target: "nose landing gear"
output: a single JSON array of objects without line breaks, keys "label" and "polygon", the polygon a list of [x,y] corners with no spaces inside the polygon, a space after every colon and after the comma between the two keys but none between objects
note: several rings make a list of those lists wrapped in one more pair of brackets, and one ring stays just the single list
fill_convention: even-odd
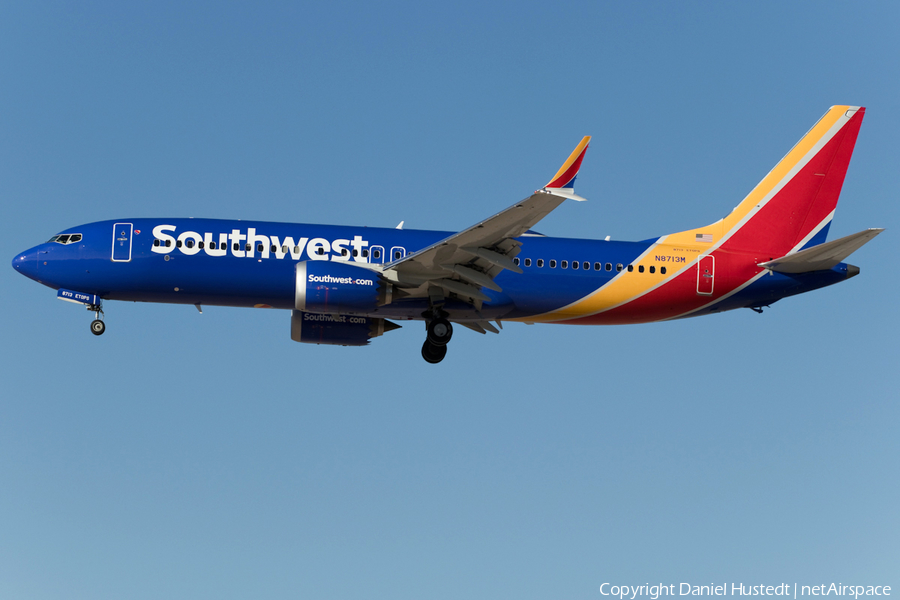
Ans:
[{"label": "nose landing gear", "polygon": [[87,310],[91,311],[95,313],[95,320],[91,321],[90,328],[92,333],[97,336],[102,335],[105,331],[106,327],[101,315],[103,315],[102,304],[96,304],[94,305],[87,305]]}]

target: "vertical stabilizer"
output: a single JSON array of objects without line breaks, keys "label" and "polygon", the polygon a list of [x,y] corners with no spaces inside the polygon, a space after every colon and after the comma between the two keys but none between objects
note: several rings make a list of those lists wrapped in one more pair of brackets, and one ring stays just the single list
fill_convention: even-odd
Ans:
[{"label": "vertical stabilizer", "polygon": [[666,236],[666,242],[681,244],[702,243],[725,250],[768,253],[773,256],[782,256],[812,244],[823,242],[837,203],[866,108],[851,106],[833,106],[727,217],[709,226]]}]

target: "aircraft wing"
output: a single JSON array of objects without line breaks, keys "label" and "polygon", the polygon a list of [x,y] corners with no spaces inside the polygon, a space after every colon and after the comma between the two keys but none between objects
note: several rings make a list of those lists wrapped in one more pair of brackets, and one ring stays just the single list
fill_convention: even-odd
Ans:
[{"label": "aircraft wing", "polygon": [[492,279],[505,269],[519,273],[523,272],[512,260],[519,252],[520,243],[514,239],[525,233],[566,199],[584,200],[575,194],[573,184],[591,137],[585,136],[550,182],[531,196],[488,218],[466,229],[383,267],[383,274],[401,287],[414,288],[422,286],[442,289],[445,295],[452,293],[461,298],[470,299],[479,306],[481,301],[489,299],[480,289],[502,290]]},{"label": "aircraft wing", "polygon": [[802,273],[814,271],[831,269],[884,230],[877,228],[871,228],[839,239],[828,242],[776,259],[758,264],[760,266],[780,273]]}]

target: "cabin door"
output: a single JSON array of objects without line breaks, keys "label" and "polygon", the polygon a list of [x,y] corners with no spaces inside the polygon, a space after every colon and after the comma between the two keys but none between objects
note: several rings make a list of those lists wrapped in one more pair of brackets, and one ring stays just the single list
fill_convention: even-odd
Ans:
[{"label": "cabin door", "polygon": [[126,262],[131,261],[133,224],[129,223],[114,223],[112,251],[112,261],[117,262]]},{"label": "cabin door", "polygon": [[714,279],[715,261],[713,256],[709,255],[700,259],[697,266],[697,294],[702,295],[712,295],[714,287]]}]

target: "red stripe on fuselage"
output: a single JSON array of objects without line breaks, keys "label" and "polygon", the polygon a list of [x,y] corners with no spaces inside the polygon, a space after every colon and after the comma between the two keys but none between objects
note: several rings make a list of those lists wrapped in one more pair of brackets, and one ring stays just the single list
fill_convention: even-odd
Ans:
[{"label": "red stripe on fuselage", "polygon": [[[649,322],[667,319],[687,313],[720,299],[757,275],[762,269],[748,255],[717,251],[712,254],[715,258],[715,275],[712,295],[698,295],[697,290],[698,275],[696,263],[660,287],[619,307],[598,314],[563,322],[567,324],[592,325],[629,324]],[[628,276],[641,277],[653,277],[654,275],[633,273]]]}]

